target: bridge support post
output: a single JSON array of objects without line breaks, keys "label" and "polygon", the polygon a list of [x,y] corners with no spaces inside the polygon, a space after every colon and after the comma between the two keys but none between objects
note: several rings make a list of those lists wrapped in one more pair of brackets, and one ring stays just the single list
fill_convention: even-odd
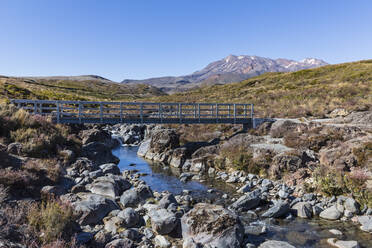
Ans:
[{"label": "bridge support post", "polygon": [[246,132],[247,132],[250,127],[249,123],[244,123],[243,126],[243,131]]}]

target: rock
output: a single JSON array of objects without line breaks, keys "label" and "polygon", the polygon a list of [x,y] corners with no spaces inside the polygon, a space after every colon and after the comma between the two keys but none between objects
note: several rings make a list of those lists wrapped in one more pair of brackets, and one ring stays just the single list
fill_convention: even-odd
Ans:
[{"label": "rock", "polygon": [[160,129],[155,131],[154,131],[151,137],[151,138],[148,151],[146,153],[145,158],[152,159],[159,161],[161,160],[160,157],[156,159],[154,159],[154,157],[160,154],[164,154],[164,152],[175,149],[175,148],[179,147],[179,136],[174,129]]},{"label": "rock", "polygon": [[245,225],[244,228],[245,235],[255,235],[257,236],[266,233],[267,229],[267,228],[266,224],[258,222],[254,223],[249,224],[251,225]]},{"label": "rock", "polygon": [[358,248],[360,247],[357,241],[346,241],[338,240],[334,238],[329,238],[331,239],[327,239],[327,242],[331,245],[335,247],[342,248]]},{"label": "rock", "polygon": [[97,165],[92,163],[92,161],[87,158],[83,157],[79,157],[75,162],[75,163],[72,164],[68,170],[73,171],[71,170],[76,171],[76,172],[79,176],[84,171],[94,171],[98,169],[98,167]]},{"label": "rock", "polygon": [[136,241],[140,240],[141,236],[143,236],[139,233],[138,229],[134,228],[131,228],[127,229],[120,233],[120,236],[123,237],[127,238],[131,240]]},{"label": "rock", "polygon": [[171,244],[164,236],[160,235],[156,235],[155,239],[155,243],[156,247],[163,248],[167,248],[171,247]]},{"label": "rock", "polygon": [[293,155],[289,155],[281,153],[275,156],[274,157],[270,167],[269,170],[270,177],[271,176],[277,179],[280,179],[284,171],[287,172],[295,172],[299,169],[303,167],[302,161],[300,157]]},{"label": "rock", "polygon": [[330,229],[329,232],[333,234],[338,236],[342,236],[344,234],[342,232],[336,229]]},{"label": "rock", "polygon": [[60,150],[59,155],[63,157],[65,162],[69,163],[73,161],[75,159],[75,155],[74,151],[67,149],[61,151]]},{"label": "rock", "polygon": [[258,248],[296,248],[296,247],[291,245],[288,243],[283,241],[269,240],[268,240],[258,246]]},{"label": "rock", "polygon": [[105,176],[96,178],[91,184],[87,185],[86,186],[87,190],[91,191],[93,193],[102,195],[107,196],[113,198],[120,195],[122,192],[130,188],[131,184],[121,176],[109,175],[110,176]]},{"label": "rock", "polygon": [[273,184],[271,180],[267,179],[263,179],[261,183],[261,185],[262,187],[271,188],[273,187]]},{"label": "rock", "polygon": [[173,231],[177,224],[177,220],[176,215],[164,209],[154,209],[148,212],[151,219],[151,225],[153,230],[159,234],[164,235],[164,234],[168,234]]},{"label": "rock", "polygon": [[281,199],[287,199],[289,197],[289,193],[284,190],[280,189],[282,190],[279,190],[278,195]]},{"label": "rock", "polygon": [[244,233],[244,230],[238,217],[232,212],[226,209],[221,206],[203,203],[199,203],[181,218],[182,232],[182,236],[184,240],[184,247],[196,247],[194,246],[187,246],[191,239],[196,243],[206,247],[216,247],[233,248],[241,246]]},{"label": "rock", "polygon": [[103,196],[95,194],[89,193],[78,193],[75,197],[79,198],[77,200],[71,203],[71,205],[74,211],[79,217],[79,221],[78,221],[80,225],[94,225],[100,223],[105,216],[111,211],[118,208],[115,202]]},{"label": "rock", "polygon": [[17,142],[13,142],[15,143],[10,143],[7,147],[7,152],[10,154],[16,155],[20,156],[22,153],[22,144]]},{"label": "rock", "polygon": [[361,230],[372,233],[372,216],[370,215],[368,216],[360,216],[358,217],[358,221],[362,226],[360,228]]},{"label": "rock", "polygon": [[296,216],[303,218],[311,218],[312,216],[312,207],[310,203],[304,202],[299,202],[292,206],[291,210],[296,214]]},{"label": "rock", "polygon": [[186,160],[187,158],[187,148],[185,147],[181,147],[174,149],[171,156],[169,163],[169,165],[174,167],[177,168],[181,168]]},{"label": "rock", "polygon": [[127,238],[123,238],[125,239],[116,239],[107,244],[106,244],[105,248],[133,248],[135,247],[133,241]]},{"label": "rock", "polygon": [[117,216],[122,219],[123,219],[123,226],[127,228],[130,228],[135,226],[139,221],[139,216],[135,210],[131,208],[127,208],[122,211],[119,212]]},{"label": "rock", "polygon": [[247,184],[243,186],[237,191],[240,193],[244,193],[249,192],[251,188],[250,185],[251,184]]},{"label": "rock", "polygon": [[110,218],[105,218],[103,219],[104,225],[104,229],[105,231],[110,233],[113,235],[117,234],[118,230],[118,229],[123,227],[123,219],[118,217],[119,216],[114,216]]},{"label": "rock", "polygon": [[342,215],[342,213],[337,209],[336,205],[333,206],[328,208],[322,211],[319,215],[322,218],[330,220],[335,220],[339,219]]},{"label": "rock", "polygon": [[152,191],[149,187],[149,186],[142,184],[141,184],[135,188],[130,188],[132,189],[127,190],[121,195],[120,199],[120,203],[125,207],[135,207],[137,204],[145,202],[148,198],[153,197]]},{"label": "rock", "polygon": [[350,114],[349,113],[346,109],[340,108],[336,108],[338,109],[334,109],[330,114],[329,112],[328,117],[333,118],[340,117],[344,117]]},{"label": "rock", "polygon": [[138,156],[145,157],[150,148],[150,145],[151,139],[146,139],[148,140],[143,141],[139,147],[137,153]]},{"label": "rock", "polygon": [[288,213],[290,209],[288,203],[280,201],[281,202],[276,203],[273,207],[269,208],[267,211],[262,214],[262,217],[271,218],[277,218],[282,217]]},{"label": "rock", "polygon": [[163,196],[161,200],[159,201],[158,206],[161,208],[168,208],[169,205],[173,203],[177,205],[178,205],[177,201],[174,196],[173,194],[165,194],[167,195]]},{"label": "rock", "polygon": [[282,119],[284,120],[278,120],[272,124],[269,134],[273,137],[276,138],[281,138],[285,135],[294,131],[300,130],[307,124],[302,124],[302,123],[290,120]]},{"label": "rock", "polygon": [[94,165],[99,165],[107,163],[113,163],[118,164],[120,160],[115,156],[112,153],[110,147],[106,146],[104,143],[96,142],[92,142],[82,146],[82,150],[81,153],[83,157],[86,157],[92,161]]},{"label": "rock", "polygon": [[233,210],[242,211],[246,211],[257,207],[260,203],[260,201],[261,201],[259,196],[260,192],[256,190],[254,191],[253,191],[248,194],[242,196],[230,206]]},{"label": "rock", "polygon": [[154,238],[155,235],[154,235],[153,231],[149,228],[145,228],[144,230],[144,234],[147,239],[151,239]]},{"label": "rock", "polygon": [[358,214],[360,211],[360,205],[352,198],[347,198],[344,203],[344,206],[345,210],[346,210],[353,214]]},{"label": "rock", "polygon": [[88,143],[95,142],[99,142],[104,144],[111,149],[118,145],[118,143],[117,141],[112,139],[111,136],[111,135],[108,131],[101,129],[90,129],[88,130],[84,130],[82,133],[82,141],[83,145],[90,144]]},{"label": "rock", "polygon": [[109,163],[107,164],[103,164],[99,166],[103,173],[104,174],[110,174],[119,175],[121,174],[120,171],[119,167],[115,164],[113,163]]}]

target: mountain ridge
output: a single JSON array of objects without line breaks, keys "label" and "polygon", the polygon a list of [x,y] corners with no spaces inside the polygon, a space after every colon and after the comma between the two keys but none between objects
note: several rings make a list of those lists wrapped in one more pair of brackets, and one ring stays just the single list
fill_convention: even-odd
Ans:
[{"label": "mountain ridge", "polygon": [[184,91],[206,85],[223,84],[242,81],[252,77],[260,75],[267,72],[289,72],[318,67],[328,65],[328,63],[322,60],[314,58],[308,58],[298,61],[283,58],[275,59],[267,58],[258,56],[244,55],[230,55],[222,59],[212,62],[202,69],[188,75],[172,77],[173,76],[156,77],[140,80],[126,79],[121,82],[124,83],[139,83],[151,85],[169,93]]}]

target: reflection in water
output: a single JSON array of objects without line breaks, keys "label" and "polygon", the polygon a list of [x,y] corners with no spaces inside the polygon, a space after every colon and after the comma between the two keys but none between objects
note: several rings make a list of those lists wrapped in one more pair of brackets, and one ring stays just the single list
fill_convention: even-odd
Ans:
[{"label": "reflection in water", "polygon": [[[266,222],[267,228],[267,232],[261,236],[249,235],[250,242],[257,244],[261,243],[267,239],[281,240],[286,241],[297,247],[306,248],[314,247],[327,248],[331,247],[325,242],[329,238],[333,237],[328,230],[336,228],[344,233],[343,240],[357,240],[362,247],[368,248],[372,247],[371,234],[361,231],[357,225],[354,225],[349,222],[342,222],[328,221],[316,218],[305,220],[298,217],[293,220],[284,220],[262,219],[261,221]],[[183,189],[191,190],[194,197],[208,199],[218,204],[223,204],[223,200],[221,196],[224,192],[228,193],[230,197],[234,195],[235,191],[235,187],[219,181],[207,178],[204,184],[196,181],[190,181],[186,183],[181,182],[177,176],[180,172],[173,168],[172,169],[159,165],[151,164],[147,161],[137,156],[138,147],[126,147],[122,146],[113,150],[113,154],[120,158],[119,168],[122,170],[136,170],[140,173],[145,173],[148,175],[140,177],[154,190],[159,191],[168,191],[174,194],[181,194]],[[206,192],[211,188],[218,189],[213,193]]]}]

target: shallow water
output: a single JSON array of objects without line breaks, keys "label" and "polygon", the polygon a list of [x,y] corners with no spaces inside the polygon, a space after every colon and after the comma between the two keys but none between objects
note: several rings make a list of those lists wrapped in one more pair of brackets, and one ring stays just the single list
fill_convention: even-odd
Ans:
[{"label": "shallow water", "polygon": [[[155,164],[137,156],[138,147],[128,147],[122,146],[113,150],[113,154],[120,159],[119,168],[122,170],[136,170],[140,173],[146,173],[146,175],[141,177],[154,191],[168,191],[174,194],[181,194],[184,189],[191,190],[194,197],[208,199],[218,204],[223,204],[222,194],[227,193],[230,197],[235,194],[236,190],[234,186],[209,178],[203,182],[191,181],[184,183],[177,178],[180,173],[178,169],[166,167],[164,170],[164,165]],[[316,218],[309,220],[296,218],[290,221],[284,220],[275,220],[263,219],[267,224],[268,228],[266,234],[257,236],[251,235],[251,242],[257,244],[261,243],[266,239],[271,239],[287,241],[297,247],[302,247],[306,248],[315,247],[331,247],[327,244],[326,239],[335,237],[327,231],[330,229],[337,229],[343,232],[342,240],[357,240],[362,248],[372,248],[372,235],[360,230],[358,225],[347,222],[341,222],[328,221]],[[213,189],[217,190],[212,193],[208,193],[208,189]]]}]

